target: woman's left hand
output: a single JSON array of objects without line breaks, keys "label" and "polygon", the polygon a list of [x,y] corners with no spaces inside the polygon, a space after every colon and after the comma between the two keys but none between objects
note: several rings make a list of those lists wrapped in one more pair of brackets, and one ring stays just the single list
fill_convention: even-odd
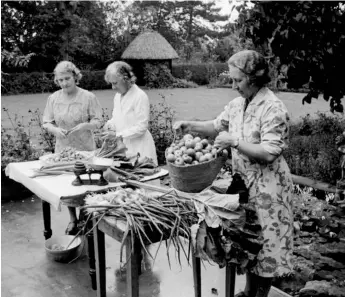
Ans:
[{"label": "woman's left hand", "polygon": [[83,131],[90,130],[90,124],[88,123],[81,123],[77,125],[73,128],[68,131],[68,134],[78,131]]},{"label": "woman's left hand", "polygon": [[106,131],[101,134],[101,138],[102,140],[110,138],[115,138],[116,136],[116,132],[114,131],[109,130],[107,131]]},{"label": "woman's left hand", "polygon": [[219,133],[214,142],[214,147],[219,148],[219,150],[222,150],[230,147],[233,146],[236,141],[237,138],[228,133],[228,132],[223,131]]}]

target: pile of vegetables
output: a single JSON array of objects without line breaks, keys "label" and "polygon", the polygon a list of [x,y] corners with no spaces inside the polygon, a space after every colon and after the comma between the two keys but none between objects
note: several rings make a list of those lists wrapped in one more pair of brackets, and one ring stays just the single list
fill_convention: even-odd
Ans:
[{"label": "pile of vegetables", "polygon": [[[198,137],[194,137],[190,134],[185,134],[181,140],[176,140],[167,148],[166,153],[166,160],[171,163],[182,166],[197,165],[197,164],[207,162],[217,158],[218,151],[209,140]],[[224,150],[224,154],[228,152]]]},{"label": "pile of vegetables", "polygon": [[76,150],[75,148],[70,147],[66,147],[59,153],[53,154],[44,161],[53,165],[56,164],[69,162],[73,162],[77,160],[84,160],[86,159],[84,155]]},{"label": "pile of vegetables", "polygon": [[127,149],[124,143],[123,142],[123,138],[121,137],[109,137],[111,138],[106,138],[103,142],[101,148],[100,148],[95,151],[95,155],[96,157],[109,158],[118,159],[122,159],[126,158],[126,153]]},{"label": "pile of vegetables", "polygon": [[145,156],[141,158],[139,153],[131,159],[126,162],[122,162],[114,163],[115,165],[109,168],[114,172],[120,175],[126,179],[139,180],[146,176],[150,176],[154,174],[159,172],[160,170],[151,158]]},{"label": "pile of vegetables", "polygon": [[[153,194],[153,192],[147,193],[142,189],[135,189],[118,187],[116,190],[110,191],[104,194],[91,193],[85,199],[85,205],[81,208],[85,208],[90,212],[95,212],[94,216],[101,218],[106,215],[114,217],[117,219],[126,221],[127,226],[121,243],[120,256],[120,260],[122,264],[126,264],[128,260],[124,263],[122,260],[122,254],[125,240],[129,232],[133,238],[135,234],[139,239],[142,247],[149,256],[154,260],[163,240],[166,240],[168,261],[170,266],[169,252],[169,248],[172,244],[176,249],[179,261],[181,249],[189,261],[190,248],[187,252],[182,244],[180,236],[190,240],[190,226],[197,221],[197,217],[193,203],[184,199],[180,198],[176,195],[168,194]],[[151,242],[152,235],[158,235],[159,243],[157,251],[153,256],[146,247]]]}]

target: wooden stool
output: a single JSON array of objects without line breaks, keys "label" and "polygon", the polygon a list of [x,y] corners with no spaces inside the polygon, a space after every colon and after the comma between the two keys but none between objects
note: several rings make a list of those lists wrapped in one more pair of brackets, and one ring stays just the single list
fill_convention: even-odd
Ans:
[{"label": "wooden stool", "polygon": [[[105,234],[118,241],[121,243],[126,229],[126,222],[110,217],[105,217],[98,222],[94,219],[94,224],[99,223],[93,232],[94,240],[94,247],[96,263],[97,296],[98,297],[106,297],[106,269],[105,246]],[[127,296],[130,297],[139,297],[139,278],[141,267],[141,245],[139,239],[134,235],[133,252],[132,249],[132,239],[129,234],[125,242],[126,254],[131,256],[126,266]],[[201,297],[201,259],[194,256],[192,258],[193,274],[195,297]],[[234,297],[235,281],[235,277],[236,269],[235,265],[228,265],[226,268],[226,297]],[[160,235],[148,234],[148,236],[153,243],[160,241]]]}]

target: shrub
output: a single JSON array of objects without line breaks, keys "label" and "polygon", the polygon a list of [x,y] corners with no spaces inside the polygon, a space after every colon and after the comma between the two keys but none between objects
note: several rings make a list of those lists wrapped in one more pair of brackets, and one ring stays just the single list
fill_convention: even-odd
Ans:
[{"label": "shrub", "polygon": [[165,160],[165,151],[168,146],[173,142],[174,138],[174,131],[172,127],[175,116],[175,111],[171,107],[167,105],[164,95],[160,94],[163,100],[163,101],[155,105],[151,105],[150,113],[149,130],[153,138],[155,143],[158,161],[158,164],[162,165],[166,163]]},{"label": "shrub", "polygon": [[4,108],[5,113],[7,114],[13,128],[9,129],[1,128],[1,163],[2,171],[10,162],[21,162],[26,161],[37,160],[41,155],[45,152],[36,148],[36,147],[31,140],[30,126],[28,133],[25,129],[23,122],[16,117],[18,116],[11,117],[7,109]]},{"label": "shrub", "polygon": [[173,65],[172,69],[172,73],[174,77],[179,78],[185,78],[185,74],[188,71],[192,73],[190,80],[200,85],[205,85],[209,84],[211,79],[219,75],[220,73],[228,70],[228,66],[227,63],[205,63],[203,64],[177,64]]},{"label": "shrub", "polygon": [[301,122],[291,125],[290,140],[289,148],[283,153],[292,173],[298,175],[312,178],[333,184],[340,178],[341,171],[340,162],[340,155],[335,144],[335,138],[340,135],[345,129],[345,121],[339,117],[335,116],[329,116],[323,113],[318,113],[316,119],[309,116],[304,117]]},{"label": "shrub", "polygon": [[159,63],[146,63],[144,69],[144,74],[145,86],[149,88],[183,88],[198,87],[195,83],[188,81],[185,79],[178,79],[174,77],[171,73],[170,69],[165,64]]}]

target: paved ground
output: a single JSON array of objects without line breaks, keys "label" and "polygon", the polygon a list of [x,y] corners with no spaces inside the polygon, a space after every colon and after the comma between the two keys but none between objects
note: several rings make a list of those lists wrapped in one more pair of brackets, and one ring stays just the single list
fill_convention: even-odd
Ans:
[{"label": "paved ground", "polygon": [[[85,254],[73,264],[63,264],[51,261],[46,257],[44,248],[43,225],[41,202],[35,195],[23,200],[19,199],[15,201],[3,202],[1,208],[1,297],[77,297],[96,296],[96,292],[92,290],[88,273],[88,260]],[[152,271],[145,271],[140,278],[140,296],[145,297],[157,296],[168,297],[194,297],[192,270],[185,261],[179,267],[172,250],[170,255],[172,265],[169,269],[165,247],[161,248]],[[119,267],[119,252],[120,244],[106,236],[107,278],[107,297],[113,297],[126,296],[126,283],[124,279],[116,275],[116,271]],[[202,297],[215,297],[216,295],[212,293],[212,289],[216,289],[219,296],[224,296],[225,286],[224,282],[225,270],[206,263],[202,270]],[[51,210],[53,235],[62,235],[67,224],[68,216],[67,208],[63,208],[61,212]],[[236,292],[244,287],[244,276],[237,276]],[[153,245],[152,250],[158,247]]]}]

